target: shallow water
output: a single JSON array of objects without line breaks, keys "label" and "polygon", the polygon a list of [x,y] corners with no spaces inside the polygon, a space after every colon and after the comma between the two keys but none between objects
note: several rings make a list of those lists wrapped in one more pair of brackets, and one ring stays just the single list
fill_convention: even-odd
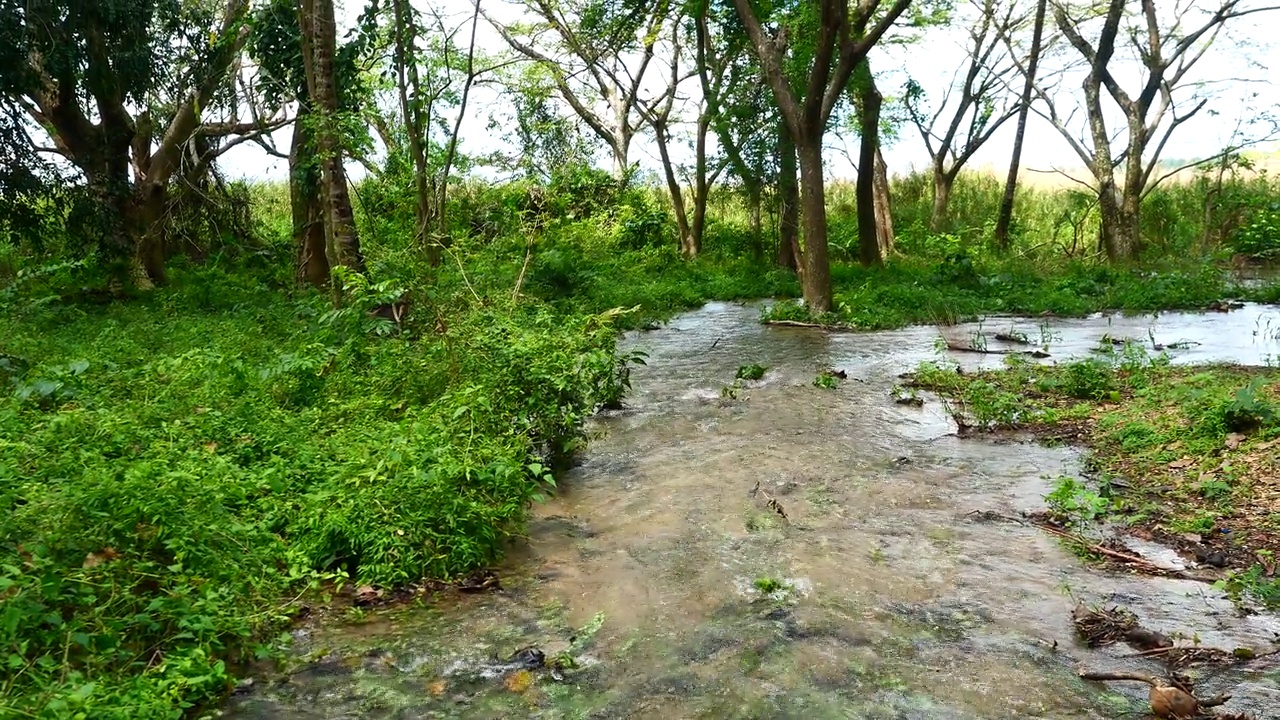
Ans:
[{"label": "shallow water", "polygon": [[[649,352],[648,366],[635,369],[629,408],[595,420],[600,436],[560,485],[559,496],[535,508],[528,535],[499,570],[505,590],[474,596],[445,596],[356,625],[336,624],[299,631],[297,646],[313,660],[285,680],[263,679],[224,709],[234,718],[596,717],[601,718],[1110,718],[1141,707],[1146,687],[1086,685],[1075,677],[1075,668],[1160,670],[1124,646],[1090,651],[1074,641],[1070,617],[1074,602],[1126,604],[1150,628],[1225,649],[1249,647],[1265,653],[1280,636],[1280,621],[1269,615],[1241,616],[1207,584],[1090,571],[1040,530],[1016,524],[978,521],[970,511],[1036,509],[1055,477],[1080,473],[1079,452],[1004,439],[960,439],[936,402],[917,409],[894,404],[888,393],[897,375],[936,355],[934,327],[854,335],[761,326],[758,306],[713,303],[658,330],[629,336],[625,345]],[[1104,334],[1166,344],[1191,341],[1189,348],[1170,352],[1175,362],[1231,361],[1259,365],[1280,354],[1280,311],[1251,305],[1235,312],[1079,319],[998,319],[947,329],[960,342],[1014,329],[1037,343],[1046,338],[1054,359],[1087,354]],[[1236,696],[1228,708],[1280,719],[1280,671],[1260,660],[1252,667],[1202,674],[1200,686]],[[559,682],[545,668],[526,675],[495,661],[528,644],[574,656],[577,665]],[[739,365],[768,365],[764,380],[746,383],[736,400],[720,397]],[[814,375],[827,367],[845,369],[851,378],[832,391],[812,387]],[[952,353],[968,367],[995,366],[1000,356]],[[767,597],[757,586],[766,579],[784,586]]]}]

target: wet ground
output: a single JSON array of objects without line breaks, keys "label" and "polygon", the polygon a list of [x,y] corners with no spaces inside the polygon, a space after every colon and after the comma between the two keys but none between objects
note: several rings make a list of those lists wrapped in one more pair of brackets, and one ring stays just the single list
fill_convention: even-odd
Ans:
[{"label": "wet ground", "polygon": [[[1041,507],[1054,478],[1081,473],[1078,451],[994,438],[960,439],[936,402],[913,408],[895,404],[889,394],[897,375],[936,355],[934,327],[857,335],[761,326],[757,307],[713,303],[658,330],[630,336],[626,345],[649,352],[648,366],[636,369],[628,409],[596,420],[600,436],[560,485],[559,496],[535,508],[527,544],[514,548],[499,573],[505,590],[468,596],[447,595],[357,624],[335,623],[299,631],[297,649],[309,659],[286,679],[264,676],[227,706],[225,716],[237,718],[901,718],[1115,718],[1143,709],[1146,687],[1083,683],[1075,669],[1161,671],[1124,645],[1090,651],[1074,640],[1070,613],[1076,601],[1126,605],[1150,628],[1208,646],[1269,651],[1280,637],[1280,619],[1264,614],[1242,616],[1209,584],[1093,571],[1033,526],[979,521],[970,511],[1016,512]],[[948,329],[949,338],[997,347],[995,333],[1018,332],[1059,359],[1087,354],[1104,334],[1187,348],[1170,352],[1176,362],[1232,361],[1260,365],[1280,355],[1280,310],[1250,305],[1230,313],[1075,319],[997,319]],[[1196,675],[1205,694],[1231,692],[1229,709],[1280,719],[1280,669],[1265,661]],[[531,644],[565,667],[528,670],[498,661]],[[740,364],[768,365],[764,379],[743,384],[735,399],[721,396]],[[831,391],[812,386],[815,375],[826,368],[844,369],[850,378]],[[959,353],[951,357],[972,367],[997,365],[1000,356]]]}]

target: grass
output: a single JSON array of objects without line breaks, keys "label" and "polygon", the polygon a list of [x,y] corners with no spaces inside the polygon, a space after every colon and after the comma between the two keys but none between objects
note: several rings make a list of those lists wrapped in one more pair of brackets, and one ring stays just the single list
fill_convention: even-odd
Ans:
[{"label": "grass", "polygon": [[1098,491],[1069,478],[1061,480],[1047,499],[1052,510],[1071,524],[1086,524],[1105,517],[1128,523],[1132,529],[1181,547],[1219,552],[1233,570],[1223,584],[1280,608],[1280,581],[1275,579],[1275,553],[1280,551],[1280,369],[1230,366],[1176,367],[1131,345],[1108,356],[1058,365],[1038,365],[1018,360],[1005,370],[960,374],[952,367],[935,363],[922,366],[914,377],[914,385],[940,392],[963,424],[988,429],[1024,428],[1046,436],[1082,442],[1090,448],[1089,465],[1097,474]]}]

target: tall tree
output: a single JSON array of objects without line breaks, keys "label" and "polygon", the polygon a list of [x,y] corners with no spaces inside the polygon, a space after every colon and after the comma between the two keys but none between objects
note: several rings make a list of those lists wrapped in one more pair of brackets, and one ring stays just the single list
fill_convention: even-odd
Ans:
[{"label": "tall tree", "polygon": [[863,265],[881,264],[883,260],[881,251],[880,228],[877,218],[875,167],[879,154],[879,129],[883,97],[876,85],[869,63],[865,60],[859,64],[855,74],[854,91],[860,136],[859,163],[855,190],[860,259]]},{"label": "tall tree", "polygon": [[1003,51],[1006,46],[1002,40],[1019,20],[1014,16],[1015,4],[1007,0],[975,0],[973,4],[976,15],[968,27],[965,60],[957,69],[950,85],[931,113],[926,106],[924,88],[912,79],[908,81],[904,98],[908,116],[920,135],[930,155],[933,184],[933,204],[929,226],[932,232],[941,232],[946,221],[952,189],[956,178],[965,165],[1002,125],[1018,112],[1018,104],[1009,100],[1005,91],[1009,77],[1016,72],[1016,67]]},{"label": "tall tree", "polygon": [[[1262,12],[1277,10],[1280,6],[1247,4],[1241,0],[1221,0],[1211,10],[1184,3],[1158,12],[1155,0],[1141,0],[1139,13],[1129,13],[1132,4],[1119,0],[1108,0],[1101,12],[1091,9],[1086,13],[1055,0],[1052,5],[1056,27],[1081,57],[1088,71],[1082,83],[1084,108],[1088,125],[1088,141],[1079,141],[1046,91],[1037,93],[1048,109],[1040,112],[1056,126],[1093,174],[1101,218],[1100,245],[1111,260],[1135,257],[1141,253],[1140,212],[1142,198],[1164,178],[1155,174],[1162,151],[1174,131],[1207,107],[1210,98],[1197,92],[1199,84],[1189,81],[1189,73],[1210,50],[1227,23]],[[1125,50],[1132,46],[1132,58],[1138,66],[1136,94],[1125,89],[1111,68],[1120,39]],[[1114,146],[1104,97],[1123,115],[1124,126],[1119,147]]]},{"label": "tall tree", "polygon": [[432,265],[439,264],[440,256],[437,244],[427,242],[433,223],[432,208],[433,195],[429,186],[430,170],[427,163],[426,140],[428,132],[426,95],[423,91],[418,69],[416,40],[419,35],[417,13],[408,0],[391,0],[394,20],[394,59],[398,96],[410,156],[414,168],[416,226],[415,239],[419,247],[426,247],[429,261]]},{"label": "tall tree", "polygon": [[1018,107],[1018,121],[1012,149],[1010,164],[994,231],[994,240],[997,246],[1006,250],[1009,246],[1009,235],[1026,127],[1032,101],[1036,75],[1042,49],[1043,32],[1046,14],[1047,0],[1037,0],[1031,45],[1025,65],[1024,85]]},{"label": "tall tree", "polygon": [[344,148],[336,70],[337,62],[336,25],[333,0],[299,0],[299,21],[303,62],[315,128],[316,149],[324,188],[326,251],[330,267],[344,266],[356,272],[365,272],[365,265],[356,229],[353,210],[344,165]]},{"label": "tall tree", "polygon": [[[228,0],[219,7],[157,0],[106,0],[89,4],[62,0],[28,0],[19,11],[0,13],[0,41],[7,45],[15,60],[0,67],[1,105],[24,114],[35,130],[4,138],[6,142],[37,143],[32,149],[60,155],[78,170],[99,207],[102,226],[99,246],[126,262],[135,285],[145,289],[165,280],[164,213],[170,179],[181,170],[188,143],[199,135],[209,140],[244,131],[240,123],[211,124],[204,121],[229,83],[232,68],[248,33],[244,24],[249,0]],[[209,143],[200,162],[206,168],[217,150]],[[36,139],[41,133],[50,136],[52,147]]]},{"label": "tall tree", "polygon": [[659,29],[672,10],[667,0],[642,0],[638,2],[617,4],[603,0],[519,0],[518,4],[535,20],[532,25],[509,25],[498,22],[486,12],[482,14],[516,52],[540,64],[549,72],[565,102],[610,149],[615,176],[621,177],[628,171],[631,142],[644,122],[638,112],[638,103],[659,37]]},{"label": "tall tree", "polygon": [[[806,303],[812,312],[824,312],[830,310],[832,298],[825,199],[823,140],[833,111],[843,95],[855,68],[895,21],[907,10],[911,0],[896,0],[882,12],[880,0],[862,0],[853,8],[848,0],[817,0],[807,5],[816,5],[816,34],[812,37],[813,55],[803,87],[796,87],[784,70],[784,56],[787,46],[786,32],[768,33],[752,0],[732,0],[760,61],[765,78],[773,92],[782,116],[795,143],[800,174],[801,215],[803,219],[804,239],[802,284]],[[872,172],[869,164],[862,171]]]}]

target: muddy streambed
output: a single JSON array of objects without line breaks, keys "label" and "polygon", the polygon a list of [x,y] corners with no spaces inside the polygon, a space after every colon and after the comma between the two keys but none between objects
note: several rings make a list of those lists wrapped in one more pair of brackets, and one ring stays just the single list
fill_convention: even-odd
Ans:
[{"label": "muddy streambed", "polygon": [[[1209,584],[1088,570],[1049,536],[1032,527],[978,521],[969,512],[1034,510],[1056,477],[1081,473],[1079,451],[1005,439],[961,438],[936,402],[917,409],[894,404],[889,394],[898,374],[936,355],[934,327],[855,335],[761,326],[758,306],[713,303],[658,330],[630,335],[625,345],[649,352],[648,366],[635,369],[629,408],[594,420],[599,437],[561,484],[558,496],[534,509],[528,537],[498,570],[503,590],[467,595],[448,593],[359,622],[328,622],[296,631],[296,650],[308,659],[287,677],[261,676],[223,709],[232,718],[830,718],[1114,718],[1142,708],[1146,687],[1083,683],[1075,669],[1161,671],[1124,644],[1091,651],[1074,640],[1070,613],[1076,601],[1127,605],[1147,627],[1215,647],[1269,650],[1280,636],[1280,619],[1264,614],[1242,616]],[[1259,365],[1280,354],[1280,310],[1248,305],[1234,312],[1078,319],[997,319],[950,329],[956,338],[1014,330],[1049,343],[1054,360],[1087,354],[1103,334],[1190,345],[1170,353],[1177,362],[1232,361]],[[1280,668],[1262,659],[1244,667],[1202,673],[1199,684],[1206,693],[1231,692],[1230,709],[1280,719]],[[739,366],[752,362],[771,368],[762,381],[746,383],[736,400],[720,397]],[[499,663],[527,645],[564,660],[565,670],[520,670],[529,653]],[[814,375],[834,366],[850,376],[833,391],[812,387]],[[972,367],[997,365],[1000,357],[960,353],[953,358]]]}]

